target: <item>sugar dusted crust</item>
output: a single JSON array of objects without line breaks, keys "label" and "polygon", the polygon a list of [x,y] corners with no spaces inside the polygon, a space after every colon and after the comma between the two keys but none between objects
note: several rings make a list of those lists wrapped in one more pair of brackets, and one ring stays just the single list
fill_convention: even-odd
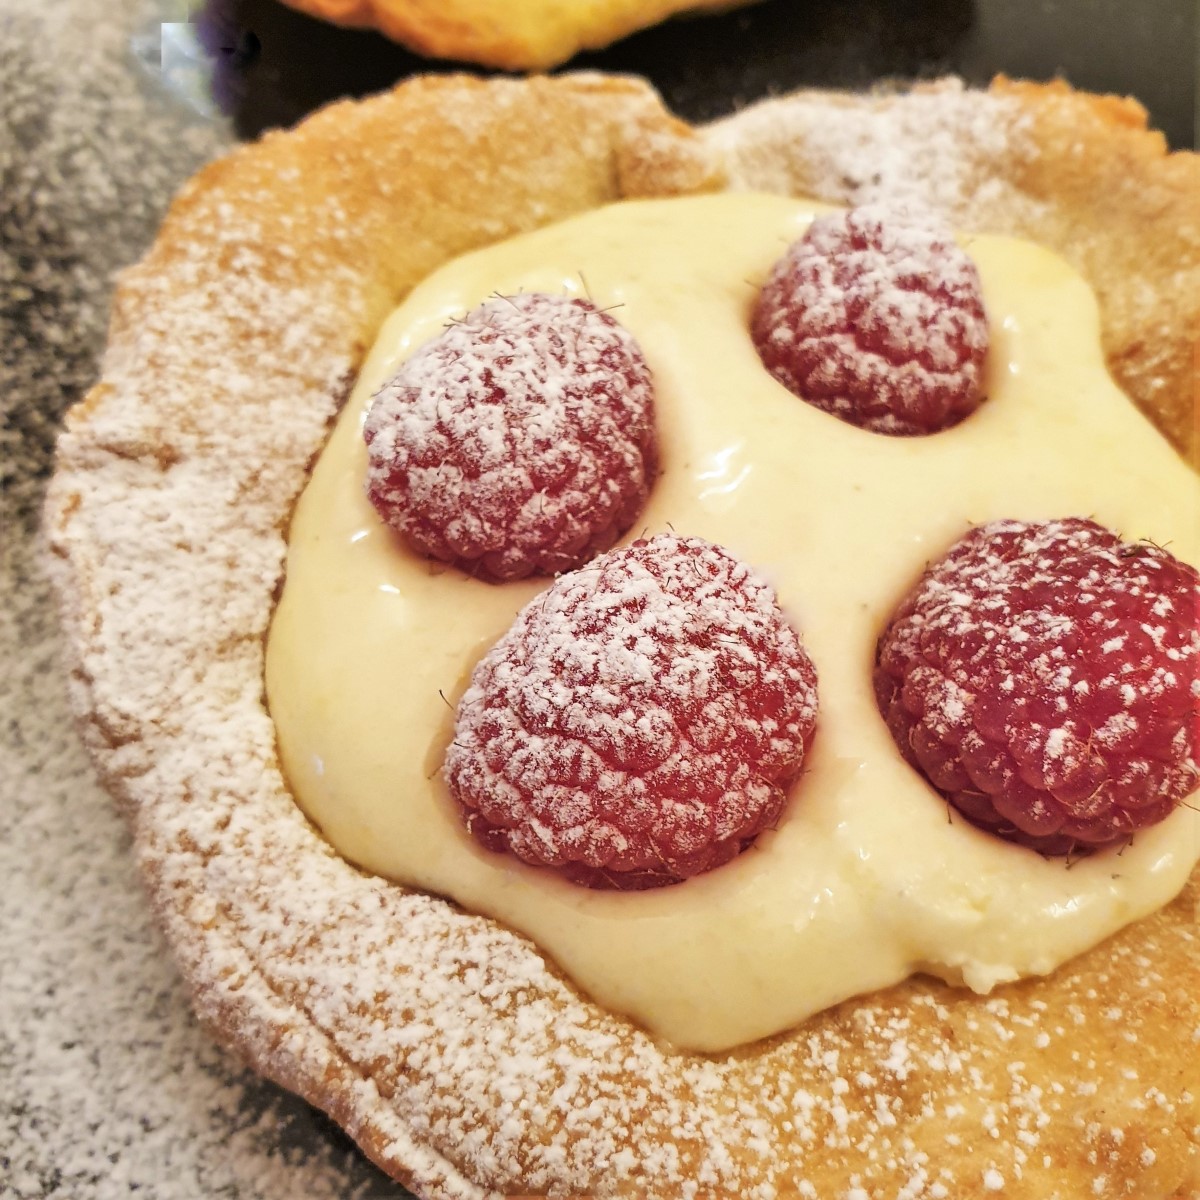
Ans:
[{"label": "sugar dusted crust", "polygon": [[503,4],[490,0],[284,0],[294,8],[342,25],[374,28],[420,54],[518,71],[543,70],[558,66],[581,51],[598,49],[677,14],[734,8],[754,0],[504,0]]},{"label": "sugar dusted crust", "polygon": [[1192,404],[1200,272],[1197,232],[1200,159],[1165,153],[1132,104],[1000,81],[988,94],[948,88],[883,98],[805,94],[755,107],[712,128],[693,131],[668,117],[644,84],[581,75],[552,81],[416,80],[366,103],[342,103],[207,168],[182,192],[148,258],[121,277],[102,380],[68,418],[46,518],[71,649],[74,700],[99,768],[128,813],[149,892],[208,1025],[261,1071],[327,1110],[384,1169],[430,1199],[536,1194],[937,1200],[998,1195],[1067,1200],[1084,1196],[1192,1200],[1200,1193],[1200,877],[1173,904],[1048,978],[1010,986],[985,999],[920,979],[825,1013],[791,1034],[715,1059],[671,1053],[577,995],[526,940],[440,900],[361,874],[338,858],[303,818],[282,781],[262,692],[263,642],[282,569],[286,521],[313,457],[381,318],[415,282],[455,253],[623,196],[676,194],[732,184],[858,200],[881,190],[930,201],[960,226],[1034,235],[1082,266],[1099,291],[1112,370],[1177,444],[1196,454]]}]

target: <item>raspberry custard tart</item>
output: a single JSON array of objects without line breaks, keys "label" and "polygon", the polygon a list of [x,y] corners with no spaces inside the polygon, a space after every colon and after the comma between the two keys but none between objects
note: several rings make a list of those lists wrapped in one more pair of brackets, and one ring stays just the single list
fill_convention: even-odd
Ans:
[{"label": "raspberry custard tart", "polygon": [[84,734],[128,812],[151,894],[207,1023],[262,1071],[328,1110],[383,1168],[426,1197],[544,1195],[1190,1198],[1197,1178],[1200,964],[1195,936],[1198,486],[1190,407],[1200,264],[1194,156],[1166,156],[1132,104],[1000,81],[986,94],[946,86],[881,98],[797,94],[693,131],[636,81],[570,76],[556,81],[419,80],[363,104],[341,104],[208,168],[182,193],[147,259],[121,279],[103,380],[71,414],[47,508]]}]

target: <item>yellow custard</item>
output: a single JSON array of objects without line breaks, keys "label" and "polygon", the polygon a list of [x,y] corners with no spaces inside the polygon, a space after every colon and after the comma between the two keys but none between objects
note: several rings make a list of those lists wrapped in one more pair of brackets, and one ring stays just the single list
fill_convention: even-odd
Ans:
[{"label": "yellow custard", "polygon": [[[268,641],[267,688],[285,770],[300,804],[343,856],[364,868],[454,900],[526,934],[592,998],[680,1047],[716,1052],[790,1027],[822,1008],[924,971],[981,991],[1020,977],[1045,973],[1176,895],[1200,857],[1200,813],[1186,806],[1127,846],[1066,866],[949,819],[946,804],[902,761],[875,706],[870,676],[877,634],[928,560],[939,556],[971,525],[998,518],[1092,517],[1129,539],[1151,538],[1193,565],[1200,563],[1200,483],[1109,378],[1101,355],[1095,302],[1087,285],[1057,257],[1033,245],[992,236],[963,239],[981,272],[991,328],[985,405],[958,427],[928,438],[892,438],[856,429],[799,401],[763,371],[746,328],[757,285],[821,206],[767,195],[721,196],[619,204],[454,261],[418,287],[384,326],[296,511],[291,531],[286,584]],[[492,586],[418,557],[382,524],[364,496],[363,416],[373,394],[410,352],[493,292],[586,293],[637,337],[654,376],[663,470],[635,534],[670,529],[723,544],[771,581],[818,668],[820,712],[816,742],[780,825],[728,866],[682,884],[643,893],[593,892],[479,847],[465,832],[439,774],[455,704],[475,663],[547,580]]]}]

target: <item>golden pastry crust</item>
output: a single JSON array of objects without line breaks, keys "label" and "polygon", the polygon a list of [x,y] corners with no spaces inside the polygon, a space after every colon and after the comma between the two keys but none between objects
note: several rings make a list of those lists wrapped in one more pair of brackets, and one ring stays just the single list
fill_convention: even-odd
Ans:
[{"label": "golden pastry crust", "polygon": [[[1194,279],[1200,257],[1185,233],[1170,256],[1102,246],[1106,221],[1147,241],[1152,233],[1089,194],[1138,164],[1143,205],[1178,203],[1180,228],[1196,158],[1165,155],[1124,104],[1002,82],[989,94],[947,88],[879,99],[808,94],[762,106],[698,132],[669,118],[649,88],[632,81],[575,76],[552,81],[415,80],[378,99],[338,105],[207,168],[181,193],[148,257],[121,278],[102,380],[68,416],[46,521],[73,660],[71,678],[85,737],[109,786],[125,805],[151,896],[207,1024],[262,1072],[327,1110],[383,1168],[427,1198],[528,1194],[920,1200],[998,1195],[1064,1200],[1085,1196],[1191,1200],[1200,1165],[1200,877],[1173,904],[1048,978],[1009,986],[984,999],[920,979],[824,1013],[792,1033],[716,1058],[672,1053],[576,994],[526,940],[442,901],[360,873],[338,858],[304,819],[284,785],[262,696],[263,642],[283,564],[285,524],[314,454],[381,319],[414,283],[453,254],[624,196],[687,193],[731,184],[844,198],[879,188],[937,204],[963,226],[1035,234],[1083,266],[1100,290],[1111,362],[1136,398],[1183,442],[1198,290],[1147,290],[1148,270]],[[1112,132],[1114,150],[1073,156],[1055,181],[1070,128]]]},{"label": "golden pastry crust", "polygon": [[292,7],[340,25],[374,28],[419,54],[516,71],[546,70],[562,64],[581,51],[598,49],[677,14],[738,7],[754,0],[510,0],[498,4],[491,0],[284,0]]}]

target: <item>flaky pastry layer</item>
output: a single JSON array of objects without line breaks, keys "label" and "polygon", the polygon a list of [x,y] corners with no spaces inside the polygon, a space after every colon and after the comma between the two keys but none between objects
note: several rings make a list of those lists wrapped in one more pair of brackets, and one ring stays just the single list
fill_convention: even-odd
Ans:
[{"label": "flaky pastry layer", "polygon": [[283,782],[263,696],[263,643],[284,563],[286,522],[310,465],[381,319],[421,277],[457,253],[622,197],[679,194],[729,186],[804,193],[835,201],[889,197],[935,205],[960,227],[1029,235],[1059,250],[1089,276],[1100,296],[1109,363],[1128,391],[1181,448],[1196,453],[1193,401],[1199,284],[1200,160],[1166,153],[1133,104],[1001,81],[987,94],[948,86],[886,98],[802,94],[757,106],[706,130],[684,127],[637,81],[578,75],[554,80],[417,79],[371,101],[339,104],[206,168],[180,193],[150,254],[121,278],[101,381],[70,414],[48,500],[47,525],[67,628],[75,706],[101,773],[126,810],[152,899],[207,1024],[259,1070],[327,1110],[385,1170],[430,1199],[517,1195],[929,1198],[1006,1194],[1039,1200],[1192,1198],[1200,1159],[1200,879],[1171,905],[1053,975],[978,997],[920,979],[824,1013],[794,1032],[716,1059],[673,1053],[577,994],[527,940],[443,901],[361,873],[338,858],[303,817]]}]

